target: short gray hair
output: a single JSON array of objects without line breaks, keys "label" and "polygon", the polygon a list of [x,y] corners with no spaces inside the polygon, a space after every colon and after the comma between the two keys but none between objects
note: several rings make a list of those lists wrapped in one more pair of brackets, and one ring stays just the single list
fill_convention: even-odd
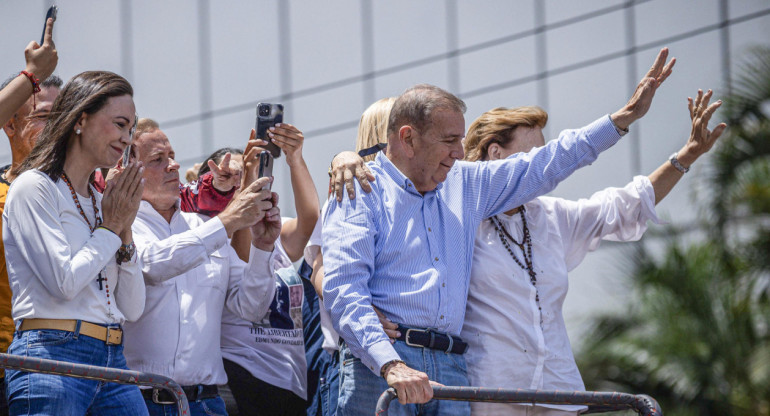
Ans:
[{"label": "short gray hair", "polygon": [[388,125],[388,133],[395,133],[404,125],[408,124],[420,131],[424,131],[430,125],[432,113],[438,109],[445,109],[459,112],[464,114],[466,110],[466,105],[461,99],[450,93],[438,87],[428,84],[418,84],[404,91],[395,101],[391,110]]}]

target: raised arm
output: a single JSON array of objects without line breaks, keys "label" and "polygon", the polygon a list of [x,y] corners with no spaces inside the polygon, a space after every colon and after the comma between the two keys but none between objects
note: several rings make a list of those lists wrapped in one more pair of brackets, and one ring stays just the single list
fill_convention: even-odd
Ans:
[{"label": "raised arm", "polygon": [[[143,271],[147,280],[153,283],[159,283],[198,266],[208,259],[209,255],[227,243],[227,237],[237,231],[251,226],[263,218],[272,207],[268,192],[260,189],[267,183],[267,179],[261,179],[249,186],[237,195],[222,213],[198,227],[162,240],[144,239],[138,245]],[[142,229],[141,221],[134,225],[136,236],[152,236],[151,232]]]},{"label": "raised arm", "polygon": [[655,205],[664,199],[690,167],[698,158],[710,150],[727,126],[724,122],[719,124],[712,130],[708,130],[708,124],[712,115],[721,105],[721,100],[708,105],[713,93],[709,89],[704,95],[703,90],[699,90],[695,100],[688,97],[688,106],[692,123],[692,127],[689,139],[681,149],[672,156],[679,164],[682,170],[678,169],[672,161],[666,161],[661,166],[648,176],[653,186],[655,194]]},{"label": "raised arm", "polygon": [[635,121],[643,117],[649,109],[657,89],[668,77],[672,72],[677,59],[673,58],[667,63],[666,62],[669,52],[668,48],[663,48],[657,56],[652,66],[638,85],[634,93],[626,105],[611,115],[612,122],[620,129],[627,131],[628,127]]},{"label": "raised arm", "polygon": [[289,166],[291,183],[293,192],[297,217],[284,223],[281,232],[281,243],[292,262],[299,260],[320,216],[320,206],[315,186],[302,154],[302,150],[304,139],[302,132],[290,124],[282,123],[270,129],[268,133],[274,143],[282,149],[286,156],[286,161]]},{"label": "raised arm", "polygon": [[[53,20],[49,18],[46,23],[46,28],[43,45],[39,45],[34,41],[30,42],[24,50],[26,63],[25,71],[41,82],[52,74],[58,61],[58,55],[52,38]],[[5,125],[32,94],[34,91],[32,82],[27,76],[20,74],[0,91],[0,126]]]},{"label": "raised arm", "polygon": [[[272,207],[260,221],[251,227],[252,240],[250,249],[248,266],[244,267],[243,262],[235,259],[231,260],[231,266],[226,305],[234,314],[249,321],[257,321],[267,313],[275,292],[274,263],[273,256],[282,255],[274,250],[274,243],[281,231],[281,221],[280,212],[277,206],[278,196],[273,192],[270,199]],[[234,250],[230,250],[232,257],[236,257]]]},{"label": "raised arm", "polygon": [[527,153],[517,153],[506,159],[480,163],[466,163],[458,162],[463,168],[466,184],[465,192],[478,200],[476,210],[479,220],[519,206],[554,189],[559,182],[563,180],[576,170],[595,161],[600,153],[615,144],[626,131],[629,125],[647,113],[658,87],[671,73],[675,60],[666,63],[669,49],[663,48],[659,53],[652,67],[641,81],[627,103],[612,115],[603,117],[583,128],[563,131],[557,140],[550,141],[544,146],[534,149]]}]

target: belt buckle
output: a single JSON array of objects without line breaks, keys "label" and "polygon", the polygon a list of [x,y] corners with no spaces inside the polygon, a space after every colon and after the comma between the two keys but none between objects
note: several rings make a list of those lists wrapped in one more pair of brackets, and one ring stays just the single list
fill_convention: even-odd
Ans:
[{"label": "belt buckle", "polygon": [[152,400],[155,404],[164,405],[169,405],[176,404],[176,401],[161,401],[159,397],[159,392],[162,390],[158,388],[153,388],[152,399]]},{"label": "belt buckle", "polygon": [[[108,326],[106,329],[106,334],[105,341],[106,345],[120,345],[122,342],[122,331],[118,328],[112,328]],[[114,333],[114,337],[112,336],[113,332],[112,329],[115,329]]]},{"label": "belt buckle", "polygon": [[405,337],[405,342],[407,346],[414,347],[418,347],[425,348],[425,346],[420,344],[412,343],[410,341],[410,335],[411,331],[424,333],[428,333],[432,332],[428,329],[409,328],[406,332]]}]

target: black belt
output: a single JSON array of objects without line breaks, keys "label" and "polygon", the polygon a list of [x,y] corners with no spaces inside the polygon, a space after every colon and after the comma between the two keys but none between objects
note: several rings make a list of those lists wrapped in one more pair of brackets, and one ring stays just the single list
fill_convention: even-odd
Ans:
[{"label": "black belt", "polygon": [[[218,389],[216,385],[195,385],[191,386],[181,386],[186,396],[188,401],[195,401],[218,397]],[[142,389],[141,392],[145,400],[151,400],[153,403],[162,405],[171,404],[177,404],[176,400],[169,390],[154,388],[150,389]]]},{"label": "black belt", "polygon": [[401,336],[397,339],[405,342],[409,346],[426,348],[443,351],[456,354],[464,354],[468,348],[468,344],[458,337],[447,334],[430,329],[411,328],[399,325],[398,330]]}]

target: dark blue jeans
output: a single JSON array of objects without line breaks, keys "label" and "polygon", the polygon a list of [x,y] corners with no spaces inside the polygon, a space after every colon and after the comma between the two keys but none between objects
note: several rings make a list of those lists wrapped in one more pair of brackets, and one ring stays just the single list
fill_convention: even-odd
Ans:
[{"label": "dark blue jeans", "polygon": [[[195,401],[190,401],[189,404],[191,416],[227,416],[225,404],[221,397],[216,397]],[[176,404],[166,405],[160,405],[155,403],[150,400],[145,401],[146,406],[149,411],[150,416],[178,416],[178,412]]]},{"label": "dark blue jeans", "polygon": [[[341,366],[340,371],[340,392],[337,411],[340,416],[358,415],[363,416],[375,415],[377,399],[389,387],[382,377],[375,374],[343,344],[340,351]],[[400,357],[409,367],[426,373],[429,379],[448,386],[469,386],[464,356],[435,350],[407,346],[403,341],[396,341],[393,345]],[[470,406],[468,402],[441,400],[432,400],[425,404],[419,405],[412,404],[402,405],[395,399],[389,407],[388,415],[393,416],[431,415],[440,416],[470,416]]]},{"label": "dark blue jeans", "polygon": [[337,406],[339,394],[339,367],[340,363],[339,358],[339,351],[336,351],[331,355],[324,351],[324,355],[329,358],[325,360],[326,369],[319,381],[319,387],[318,392],[320,413],[315,413],[320,416],[335,416],[337,412]]},{"label": "dark blue jeans", "polygon": [[[13,370],[6,370],[7,392],[10,414],[17,415],[84,415],[88,414],[109,415],[147,415],[147,409],[137,386],[38,373],[31,373]],[[122,345],[106,345],[104,341],[66,331],[54,330],[30,330],[16,333],[9,349],[9,354],[71,362],[112,368],[127,369]]]}]

